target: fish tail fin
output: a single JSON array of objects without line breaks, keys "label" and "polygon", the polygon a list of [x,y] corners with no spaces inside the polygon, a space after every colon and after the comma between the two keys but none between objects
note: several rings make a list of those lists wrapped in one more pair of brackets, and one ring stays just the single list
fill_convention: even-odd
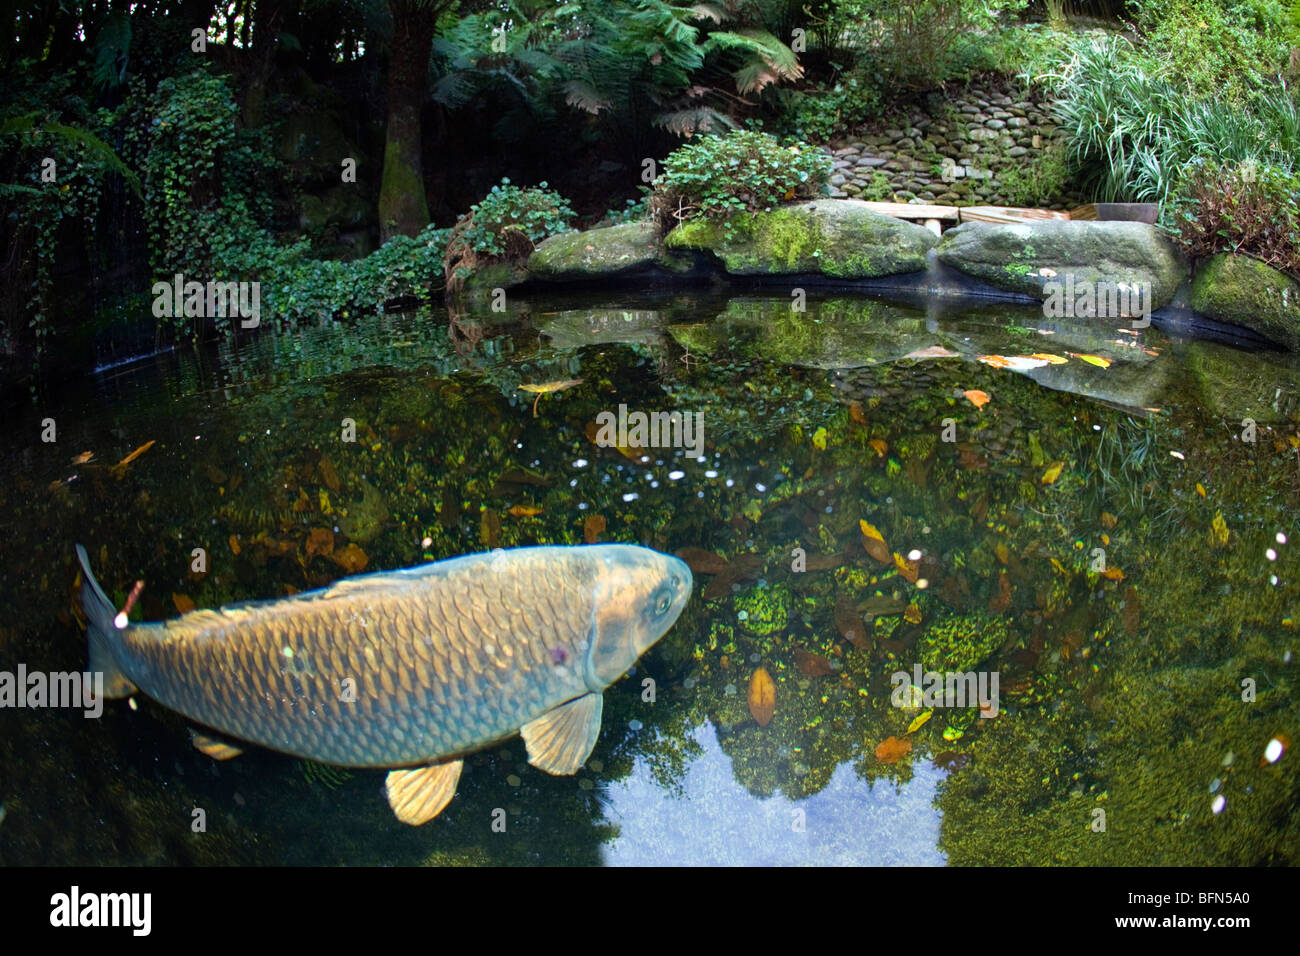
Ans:
[{"label": "fish tail fin", "polygon": [[81,571],[80,602],[86,621],[89,655],[88,669],[92,674],[100,671],[103,675],[103,696],[110,698],[126,697],[136,692],[137,688],[121,668],[114,652],[114,646],[118,639],[114,620],[116,613],[113,605],[96,580],[90,569],[87,554],[83,546],[76,544],[76,550]]}]

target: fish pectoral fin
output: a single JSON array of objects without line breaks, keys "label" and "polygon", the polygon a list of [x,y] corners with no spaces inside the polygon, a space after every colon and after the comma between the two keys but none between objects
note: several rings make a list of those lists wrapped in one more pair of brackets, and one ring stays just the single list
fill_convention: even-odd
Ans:
[{"label": "fish pectoral fin", "polygon": [[393,770],[388,773],[385,786],[385,793],[396,816],[400,821],[412,825],[420,825],[437,816],[446,806],[454,796],[463,765],[462,759],[451,762],[416,768]]},{"label": "fish pectoral fin", "polygon": [[191,728],[190,733],[192,743],[196,749],[215,760],[222,761],[236,757],[244,753],[243,749],[229,741],[216,735]]},{"label": "fish pectoral fin", "polygon": [[594,747],[600,730],[603,702],[603,694],[589,693],[547,712],[521,728],[521,734],[525,742],[530,764],[553,775],[569,775],[574,773],[584,764]]}]

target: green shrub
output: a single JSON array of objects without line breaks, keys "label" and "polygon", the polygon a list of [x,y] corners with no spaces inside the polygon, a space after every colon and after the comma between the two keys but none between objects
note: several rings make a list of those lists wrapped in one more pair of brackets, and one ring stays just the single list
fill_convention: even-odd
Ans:
[{"label": "green shrub", "polygon": [[796,91],[783,90],[781,127],[799,139],[809,142],[825,143],[837,134],[853,129],[878,113],[881,102],[879,90],[856,72],[845,76],[828,89],[815,89]]},{"label": "green shrub", "polygon": [[1052,143],[1039,153],[1026,156],[1027,161],[999,171],[1000,191],[1009,206],[1032,206],[1060,201],[1068,191],[1071,179],[1064,148],[1056,143]]},{"label": "green shrub", "polygon": [[1179,239],[1190,256],[1202,257],[1221,252],[1231,252],[1249,255],[1300,279],[1300,214],[1296,206],[1296,198],[1300,193],[1300,177],[1271,166],[1259,167],[1252,163],[1229,165],[1206,161],[1194,163],[1182,181],[1175,207]]},{"label": "green shrub", "polygon": [[872,174],[869,184],[862,191],[859,198],[865,201],[888,202],[893,200],[893,189],[889,177],[877,168]]},{"label": "green shrub", "polygon": [[550,235],[568,231],[576,213],[560,194],[547,188],[548,184],[543,181],[536,187],[517,187],[504,177],[500,185],[495,185],[484,199],[472,206],[469,214],[462,219],[463,228],[460,238],[476,253],[487,256],[504,256],[518,249],[520,235],[528,240],[528,248]]},{"label": "green shrub", "polygon": [[683,219],[696,215],[723,222],[736,214],[769,210],[783,201],[822,195],[833,165],[830,156],[817,149],[802,145],[781,146],[773,137],[756,131],[740,130],[721,136],[709,136],[675,150],[663,161],[664,172],[654,181],[651,202],[651,216],[664,232]]}]

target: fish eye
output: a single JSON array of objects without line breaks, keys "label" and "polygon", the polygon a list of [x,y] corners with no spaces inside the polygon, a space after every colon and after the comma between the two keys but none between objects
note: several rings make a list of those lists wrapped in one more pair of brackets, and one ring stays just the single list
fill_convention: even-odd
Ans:
[{"label": "fish eye", "polygon": [[655,608],[656,615],[661,615],[667,612],[671,604],[671,597],[664,591],[658,599]]}]

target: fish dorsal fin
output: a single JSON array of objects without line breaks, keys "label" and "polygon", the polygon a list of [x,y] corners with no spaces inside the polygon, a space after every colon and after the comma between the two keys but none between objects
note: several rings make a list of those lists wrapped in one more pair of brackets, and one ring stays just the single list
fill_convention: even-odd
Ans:
[{"label": "fish dorsal fin", "polygon": [[420,825],[437,816],[446,806],[454,796],[463,765],[462,759],[449,762],[416,768],[393,770],[388,773],[385,786],[386,797],[399,821],[412,825]]},{"label": "fish dorsal fin", "polygon": [[242,754],[243,750],[231,742],[217,735],[190,728],[191,743],[202,753],[218,761],[222,761],[236,757]]},{"label": "fish dorsal fin", "polygon": [[600,730],[603,702],[603,694],[589,693],[551,710],[521,727],[521,735],[526,743],[529,764],[554,775],[567,775],[575,773],[585,762],[593,749]]}]

